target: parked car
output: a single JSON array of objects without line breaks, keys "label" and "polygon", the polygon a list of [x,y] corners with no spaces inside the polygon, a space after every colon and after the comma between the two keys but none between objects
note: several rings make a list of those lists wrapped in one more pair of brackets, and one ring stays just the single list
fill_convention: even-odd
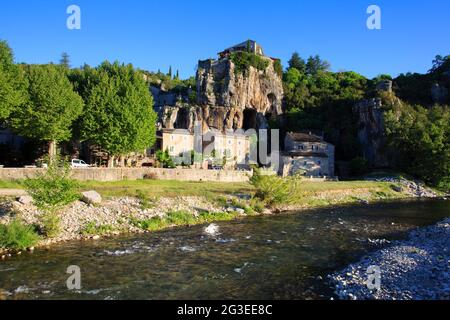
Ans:
[{"label": "parked car", "polygon": [[91,166],[87,164],[82,160],[78,159],[72,159],[71,162],[71,167],[74,168],[87,168]]}]

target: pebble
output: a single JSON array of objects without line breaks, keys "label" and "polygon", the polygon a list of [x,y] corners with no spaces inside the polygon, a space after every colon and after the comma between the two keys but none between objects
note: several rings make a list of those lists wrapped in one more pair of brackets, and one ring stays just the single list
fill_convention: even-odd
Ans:
[{"label": "pebble", "polygon": [[[450,285],[449,268],[450,254],[448,250],[450,246],[450,218],[435,225],[410,231],[408,240],[392,242],[388,247],[370,254],[363,258],[357,263],[349,266],[341,271],[327,276],[339,299],[352,300],[434,300],[450,300]],[[378,266],[381,271],[381,285],[380,290],[371,291],[367,287],[368,274],[366,273],[369,266]]]}]

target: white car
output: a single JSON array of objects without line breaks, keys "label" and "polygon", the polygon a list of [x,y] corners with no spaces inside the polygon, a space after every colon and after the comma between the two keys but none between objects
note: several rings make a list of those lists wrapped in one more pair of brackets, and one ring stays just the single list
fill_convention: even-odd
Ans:
[{"label": "white car", "polygon": [[91,166],[87,164],[82,160],[78,159],[72,159],[71,162],[71,167],[74,168],[87,168]]}]

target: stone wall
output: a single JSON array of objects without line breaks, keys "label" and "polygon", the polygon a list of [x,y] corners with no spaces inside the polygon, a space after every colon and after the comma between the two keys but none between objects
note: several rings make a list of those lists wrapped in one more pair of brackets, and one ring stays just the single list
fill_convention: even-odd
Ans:
[{"label": "stone wall", "polygon": [[[73,178],[80,181],[89,181],[93,180],[106,182],[110,181],[133,180],[137,180],[142,179],[147,176],[152,179],[159,180],[199,181],[226,182],[248,182],[251,174],[250,171],[207,170],[195,169],[171,169],[149,168],[91,168],[87,169],[72,169]],[[34,177],[38,173],[46,169],[22,168],[4,168],[0,170],[0,180],[4,180],[11,181]]]}]

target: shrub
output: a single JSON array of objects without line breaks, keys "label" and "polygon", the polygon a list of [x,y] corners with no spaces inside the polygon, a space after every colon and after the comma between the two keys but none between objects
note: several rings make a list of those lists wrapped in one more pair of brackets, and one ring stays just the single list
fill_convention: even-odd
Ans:
[{"label": "shrub", "polygon": [[260,169],[256,168],[252,177],[250,183],[254,186],[256,190],[255,197],[259,199],[264,202],[268,206],[272,206],[282,204],[288,204],[294,201],[295,197],[295,191],[300,180],[294,177],[288,178],[282,178],[277,176],[265,175],[261,175]]},{"label": "shrub", "polygon": [[169,152],[168,150],[164,151],[159,150],[159,151],[156,152],[156,158],[159,163],[165,168],[174,168],[176,167],[174,162],[172,158],[170,157]]},{"label": "shrub", "polygon": [[7,225],[0,225],[0,247],[2,248],[16,250],[24,250],[28,248],[32,247],[38,242],[40,238],[32,226],[27,225],[17,219],[15,219]]},{"label": "shrub", "polygon": [[44,213],[40,220],[42,225],[42,230],[45,236],[49,238],[53,238],[57,236],[60,232],[60,221],[61,221],[60,217],[57,213],[51,212],[47,212],[45,213]]},{"label": "shrub", "polygon": [[168,224],[173,225],[191,225],[196,224],[197,220],[196,217],[189,212],[183,211],[171,211],[173,212],[168,212],[165,218],[165,220]]},{"label": "shrub", "polygon": [[277,75],[281,78],[282,78],[283,74],[283,67],[280,60],[275,60],[273,63],[274,70]]},{"label": "shrub", "polygon": [[28,192],[32,197],[36,206],[40,209],[50,212],[54,211],[80,198],[77,190],[78,184],[70,179],[70,168],[68,163],[61,159],[54,159],[44,173],[38,174],[36,178],[24,180],[25,186]]},{"label": "shrub", "polygon": [[248,70],[251,66],[261,71],[265,71],[269,65],[270,61],[267,59],[259,56],[253,53],[245,52],[233,52],[230,56],[231,61],[235,64],[235,74],[241,74]]}]

